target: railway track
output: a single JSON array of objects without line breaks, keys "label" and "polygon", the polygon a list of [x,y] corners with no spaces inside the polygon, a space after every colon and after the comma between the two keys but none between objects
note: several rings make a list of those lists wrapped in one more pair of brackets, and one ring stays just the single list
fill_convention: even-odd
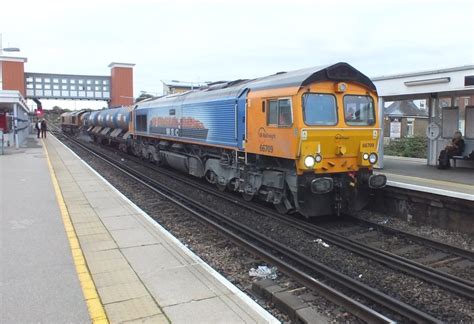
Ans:
[{"label": "railway track", "polygon": [[[233,194],[217,190],[207,184],[169,170],[148,165],[153,172],[158,172],[176,180],[192,186],[200,190],[219,197],[237,205],[241,208],[247,208],[261,215],[281,221],[310,235],[316,236],[330,244],[338,246],[351,252],[380,263],[390,268],[418,278],[468,298],[474,299],[474,282],[468,279],[462,278],[412,260],[388,251],[358,241],[361,236],[352,238],[335,230],[330,230],[300,218],[293,218],[279,214],[271,209],[256,203],[250,203]],[[442,251],[444,257],[448,254],[453,257],[446,256],[445,260],[458,262],[463,261],[474,261],[474,253],[457,247],[378,224],[353,218],[352,221],[363,223],[367,229],[376,228],[380,231],[403,237],[410,241],[419,243],[418,247],[430,246],[437,251]],[[137,162],[142,162],[141,160],[132,156],[125,156],[129,160],[133,159]]]},{"label": "railway track", "polygon": [[[419,236],[409,232],[392,228],[388,226],[356,217],[347,217],[347,218],[332,222],[327,222],[319,225],[327,230],[337,233],[353,241],[364,241],[364,244],[376,249],[380,249],[389,253],[409,260],[415,263],[430,268],[434,268],[437,273],[452,278],[461,282],[468,286],[473,287],[474,283],[471,281],[474,276],[474,252],[424,237]],[[469,298],[473,295],[465,295]],[[387,223],[387,220],[382,223]]]},{"label": "railway track", "polygon": [[[170,200],[227,236],[233,241],[249,250],[268,262],[277,266],[279,270],[294,278],[307,287],[325,295],[328,299],[344,307],[357,316],[367,321],[374,322],[391,322],[388,318],[374,311],[351,298],[337,291],[314,278],[310,273],[317,273],[335,282],[342,287],[350,290],[411,320],[423,322],[440,322],[436,318],[395,299],[332,269],[272,239],[265,236],[227,216],[216,212],[203,204],[165,186],[125,165],[117,165],[117,162],[104,154],[93,150],[74,139],[67,138],[83,149],[121,172],[126,174],[145,186]],[[185,182],[189,185],[195,186],[202,190],[208,191],[227,199],[231,199],[235,203],[242,207],[241,203],[235,196],[212,189],[197,182],[191,181],[187,178]],[[300,220],[297,225],[295,220],[284,219],[281,215],[268,211],[268,208],[252,204],[252,208],[262,213],[270,214],[296,226],[302,227]],[[176,174],[160,170],[181,181]]]}]

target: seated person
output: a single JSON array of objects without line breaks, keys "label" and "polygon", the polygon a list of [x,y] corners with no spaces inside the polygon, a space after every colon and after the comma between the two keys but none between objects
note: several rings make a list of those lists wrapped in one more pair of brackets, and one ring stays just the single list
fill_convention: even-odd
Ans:
[{"label": "seated person", "polygon": [[449,159],[454,156],[458,156],[463,154],[465,144],[463,139],[462,138],[462,134],[460,131],[456,131],[453,136],[451,143],[446,146],[445,149],[440,152],[438,168],[441,169],[446,169],[450,167],[450,163]]}]

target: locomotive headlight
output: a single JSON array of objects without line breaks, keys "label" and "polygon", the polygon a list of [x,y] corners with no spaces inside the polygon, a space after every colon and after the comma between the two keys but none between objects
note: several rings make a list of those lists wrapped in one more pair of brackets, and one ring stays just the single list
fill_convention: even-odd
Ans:
[{"label": "locomotive headlight", "polygon": [[342,82],[341,83],[337,83],[337,90],[335,91],[340,92],[345,92],[347,89],[347,84]]},{"label": "locomotive headlight", "polygon": [[371,153],[369,156],[369,161],[371,164],[375,164],[377,162],[378,158],[377,154],[375,153]]},{"label": "locomotive headlight", "polygon": [[363,159],[366,160],[370,159],[369,158],[369,154],[368,153],[364,153],[363,155]]},{"label": "locomotive headlight", "polygon": [[319,154],[318,153],[315,157],[315,161],[318,163],[320,163],[322,160],[322,156]]},{"label": "locomotive headlight", "polygon": [[306,156],[304,160],[304,165],[308,168],[312,168],[314,166],[315,162],[315,158],[312,156]]}]

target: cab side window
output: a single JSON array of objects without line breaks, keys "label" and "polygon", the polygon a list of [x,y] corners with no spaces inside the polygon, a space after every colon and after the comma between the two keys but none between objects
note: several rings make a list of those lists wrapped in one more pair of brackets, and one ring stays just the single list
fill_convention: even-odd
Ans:
[{"label": "cab side window", "polygon": [[268,105],[267,124],[268,125],[278,125],[278,101],[276,100],[270,100]]},{"label": "cab side window", "polygon": [[292,119],[291,104],[290,99],[280,99],[276,100],[269,100],[268,102],[267,125],[271,125],[285,127],[292,125]]}]

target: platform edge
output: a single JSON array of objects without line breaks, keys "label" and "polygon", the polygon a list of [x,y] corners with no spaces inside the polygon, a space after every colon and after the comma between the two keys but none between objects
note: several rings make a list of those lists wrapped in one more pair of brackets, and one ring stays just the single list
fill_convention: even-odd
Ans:
[{"label": "platform edge", "polygon": [[105,312],[105,310],[99,296],[86,262],[76,233],[68,211],[54,170],[45,143],[41,139],[46,157],[47,163],[60,212],[67,238],[68,239],[75,268],[81,287],[91,320],[93,323],[100,324],[108,324],[109,322]]},{"label": "platform edge", "polygon": [[107,185],[116,193],[128,203],[153,226],[157,228],[160,232],[170,239],[174,243],[185,253],[195,261],[203,266],[206,271],[238,297],[245,303],[259,314],[263,319],[269,323],[281,323],[277,319],[255,301],[231,283],[222,275],[210,266],[175,237],[159,224],[153,220],[150,216],[116,188],[102,176],[93,168],[73,151],[59,140],[53,135],[52,137],[67,149]]}]

